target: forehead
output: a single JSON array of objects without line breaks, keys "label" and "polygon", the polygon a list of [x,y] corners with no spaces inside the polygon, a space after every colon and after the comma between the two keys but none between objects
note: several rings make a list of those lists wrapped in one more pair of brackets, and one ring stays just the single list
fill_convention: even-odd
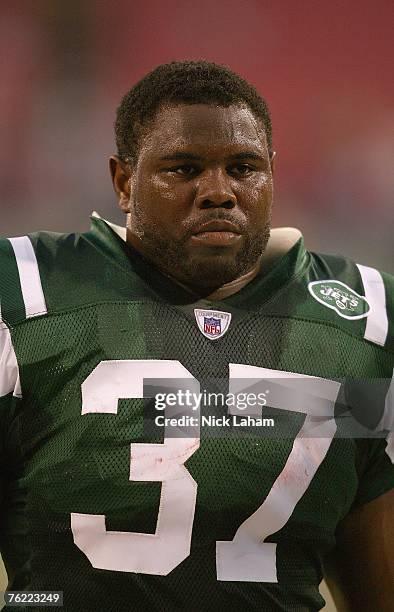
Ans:
[{"label": "forehead", "polygon": [[180,104],[162,107],[149,127],[141,145],[141,151],[145,149],[162,153],[163,149],[174,149],[208,147],[223,147],[236,146],[256,148],[260,151],[267,148],[264,127],[248,107],[241,105],[233,105],[226,107],[208,104]]}]

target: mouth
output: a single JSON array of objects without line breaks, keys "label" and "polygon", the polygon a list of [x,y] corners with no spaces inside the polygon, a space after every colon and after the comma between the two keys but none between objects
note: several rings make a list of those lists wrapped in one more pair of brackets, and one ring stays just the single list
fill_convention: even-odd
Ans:
[{"label": "mouth", "polygon": [[202,225],[196,230],[193,233],[191,239],[192,244],[203,246],[213,246],[221,247],[232,246],[239,242],[242,238],[239,228],[234,224],[225,220],[213,220]]}]

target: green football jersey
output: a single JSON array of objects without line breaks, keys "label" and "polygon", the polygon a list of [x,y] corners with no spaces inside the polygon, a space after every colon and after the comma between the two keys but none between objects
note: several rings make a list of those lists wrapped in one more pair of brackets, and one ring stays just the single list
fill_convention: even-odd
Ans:
[{"label": "green football jersey", "polygon": [[[9,590],[64,591],[64,611],[134,611],[213,610],[316,611],[325,605],[318,588],[324,556],[334,548],[337,525],[352,510],[394,487],[393,393],[394,389],[393,278],[372,268],[356,264],[343,257],[308,253],[302,238],[269,269],[237,293],[220,301],[198,298],[163,275],[139,255],[103,219],[93,218],[90,232],[79,234],[40,233],[0,241],[0,548],[9,576]],[[182,408],[184,397],[197,401]]]}]

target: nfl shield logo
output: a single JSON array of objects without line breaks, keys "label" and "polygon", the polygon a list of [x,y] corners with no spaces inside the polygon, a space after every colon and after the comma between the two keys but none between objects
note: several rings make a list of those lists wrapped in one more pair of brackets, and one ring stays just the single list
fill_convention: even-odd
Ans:
[{"label": "nfl shield logo", "polygon": [[221,332],[221,319],[212,317],[204,317],[204,331],[208,336],[213,337],[220,336]]},{"label": "nfl shield logo", "polygon": [[212,340],[222,337],[226,332],[228,330],[231,319],[231,313],[219,311],[215,311],[199,309],[195,309],[194,311],[197,323],[200,330],[204,336]]}]

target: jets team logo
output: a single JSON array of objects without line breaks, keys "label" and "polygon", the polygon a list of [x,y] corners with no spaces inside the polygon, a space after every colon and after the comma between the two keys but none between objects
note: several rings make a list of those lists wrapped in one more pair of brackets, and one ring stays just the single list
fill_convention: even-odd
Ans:
[{"label": "jets team logo", "polygon": [[342,282],[334,280],[311,281],[308,285],[309,292],[316,300],[334,311],[343,318],[355,320],[366,317],[370,311],[370,307],[365,297],[360,295]]},{"label": "jets team logo", "polygon": [[228,330],[231,319],[231,313],[218,311],[198,309],[194,309],[194,311],[197,323],[200,330],[203,335],[212,340],[222,337],[226,332]]}]

